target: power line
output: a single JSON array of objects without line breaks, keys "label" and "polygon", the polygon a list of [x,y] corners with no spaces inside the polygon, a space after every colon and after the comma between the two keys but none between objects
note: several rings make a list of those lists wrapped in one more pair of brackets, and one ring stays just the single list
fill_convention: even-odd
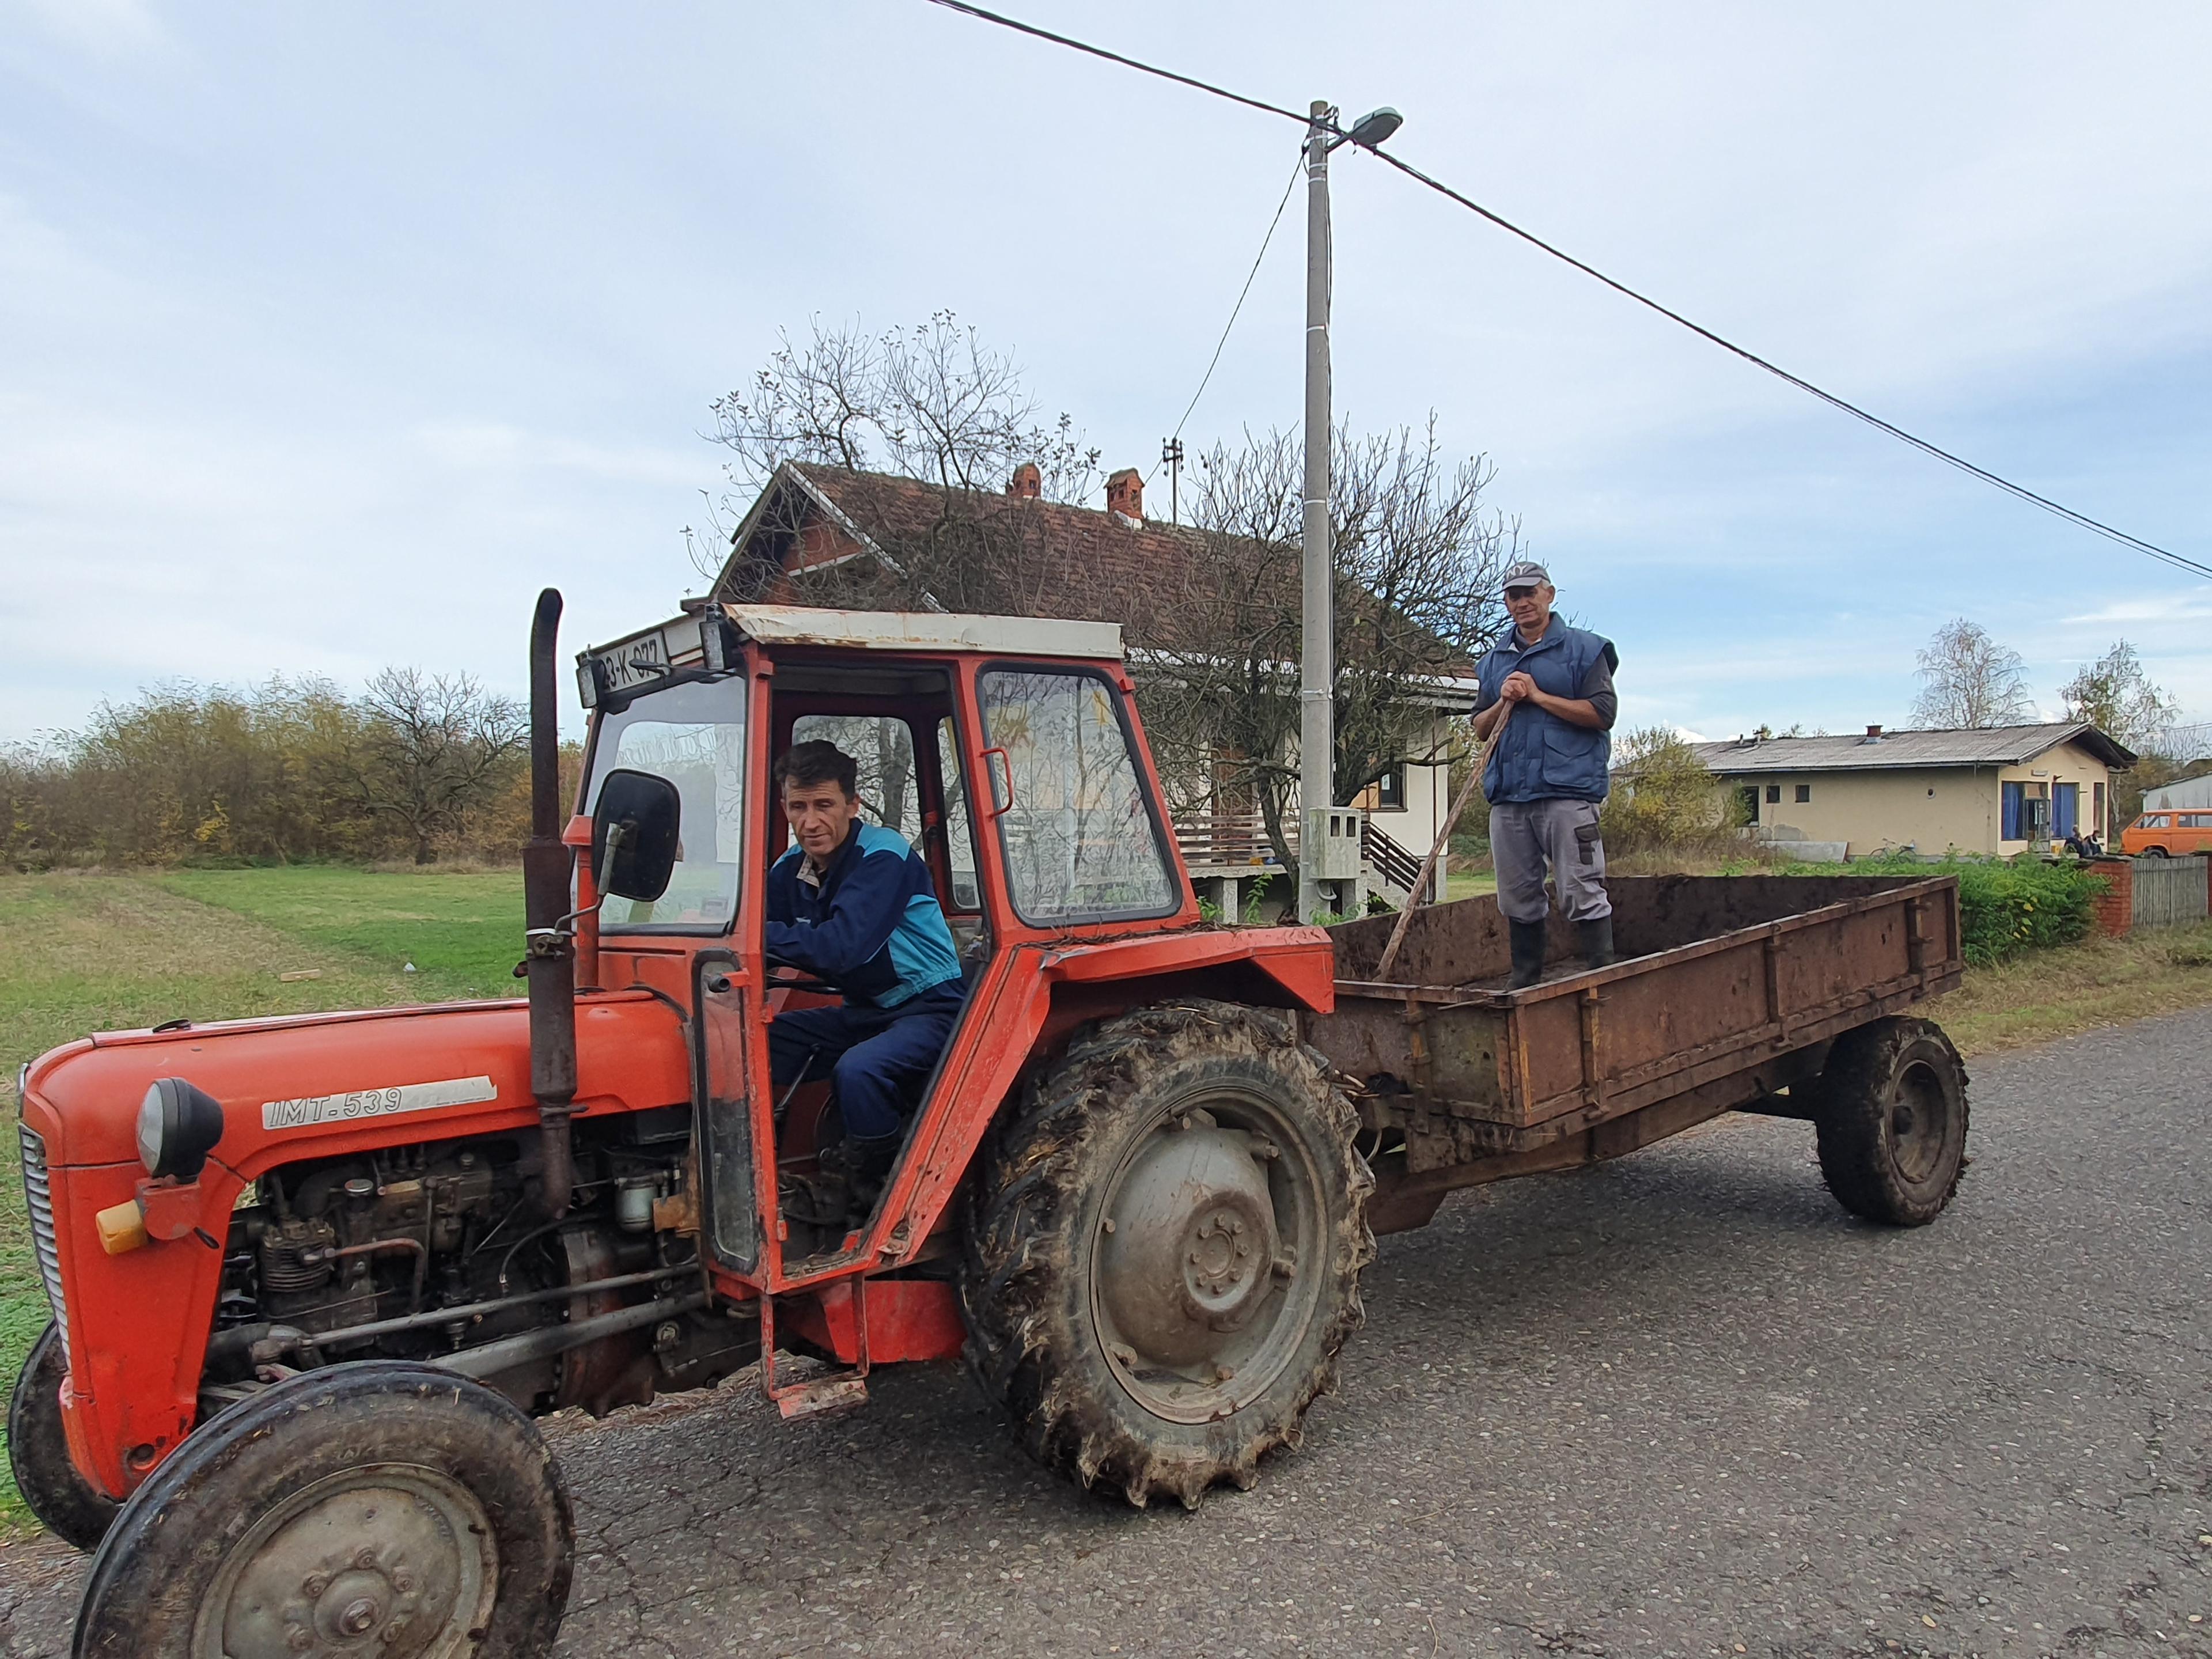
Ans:
[{"label": "power line", "polygon": [[1515,236],[1791,386],[1931,457],[2078,526],[2198,575],[2212,577],[2212,565],[2203,564],[2092,518],[1980,466],[1899,427],[1739,345],[1515,224],[1389,152],[1376,149],[1368,153]]},{"label": "power line", "polygon": [[959,0],[929,0],[930,3],[1176,83],[1265,112],[1307,125],[1308,116],[1206,82],[1138,60]]},{"label": "power line", "polygon": [[[1742,347],[1530,232],[1388,151],[1361,145],[1362,149],[1503,230],[1790,386],[1930,457],[2081,528],[2191,574],[2212,579],[2212,566],[2183,556],[2059,503],[1901,428]],[[1309,127],[1311,117],[1014,19],[961,0],[927,0],[931,3]],[[1349,137],[1332,120],[1327,127],[1341,138]]]},{"label": "power line", "polygon": [[1298,178],[1306,163],[1302,150],[1261,246],[1196,391],[1183,412],[1169,441],[1172,444],[1180,435],[1210,380],[1257,275]]}]

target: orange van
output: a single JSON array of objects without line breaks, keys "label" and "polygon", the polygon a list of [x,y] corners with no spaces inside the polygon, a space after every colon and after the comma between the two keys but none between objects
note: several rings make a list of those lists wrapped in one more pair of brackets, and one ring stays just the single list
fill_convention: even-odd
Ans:
[{"label": "orange van", "polygon": [[2119,850],[2130,855],[2182,856],[2197,854],[2212,854],[2212,810],[2169,810],[2146,812],[2122,831]]}]

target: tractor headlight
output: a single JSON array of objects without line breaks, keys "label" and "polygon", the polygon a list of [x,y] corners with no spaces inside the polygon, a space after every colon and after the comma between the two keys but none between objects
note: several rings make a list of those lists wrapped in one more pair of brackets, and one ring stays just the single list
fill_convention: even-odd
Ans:
[{"label": "tractor headlight", "polygon": [[143,1099],[137,1121],[137,1146],[143,1165],[155,1178],[173,1177],[187,1182],[196,1180],[224,1129],[223,1109],[218,1101],[181,1078],[166,1078],[151,1084]]}]

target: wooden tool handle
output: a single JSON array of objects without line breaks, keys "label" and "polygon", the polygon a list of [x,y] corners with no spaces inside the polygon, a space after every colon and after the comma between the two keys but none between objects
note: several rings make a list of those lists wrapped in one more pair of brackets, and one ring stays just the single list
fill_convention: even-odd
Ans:
[{"label": "wooden tool handle", "polygon": [[1479,789],[1491,757],[1516,707],[1509,702],[1477,755],[1469,775],[1454,799],[1443,827],[1423,864],[1407,902],[1401,912],[1372,976],[1378,982],[1388,981],[1414,909],[1424,902],[1436,865],[1443,854],[1461,816],[1471,796]]}]

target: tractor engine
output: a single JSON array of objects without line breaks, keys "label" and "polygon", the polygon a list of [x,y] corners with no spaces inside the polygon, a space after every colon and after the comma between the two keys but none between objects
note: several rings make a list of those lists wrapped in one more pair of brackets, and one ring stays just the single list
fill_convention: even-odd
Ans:
[{"label": "tractor engine", "polygon": [[234,1213],[202,1389],[203,1417],[289,1374],[341,1360],[385,1358],[432,1361],[534,1332],[546,1334],[501,1370],[473,1372],[533,1415],[577,1405],[594,1413],[651,1399],[658,1389],[703,1387],[757,1356],[757,1329],[751,1322],[692,1308],[589,1340],[565,1343],[566,1328],[695,1290],[699,1282],[689,1108],[668,1108],[574,1128],[574,1198],[565,1214],[548,1222],[541,1196],[541,1140],[532,1133],[397,1146],[362,1155],[286,1165],[261,1176]]}]

